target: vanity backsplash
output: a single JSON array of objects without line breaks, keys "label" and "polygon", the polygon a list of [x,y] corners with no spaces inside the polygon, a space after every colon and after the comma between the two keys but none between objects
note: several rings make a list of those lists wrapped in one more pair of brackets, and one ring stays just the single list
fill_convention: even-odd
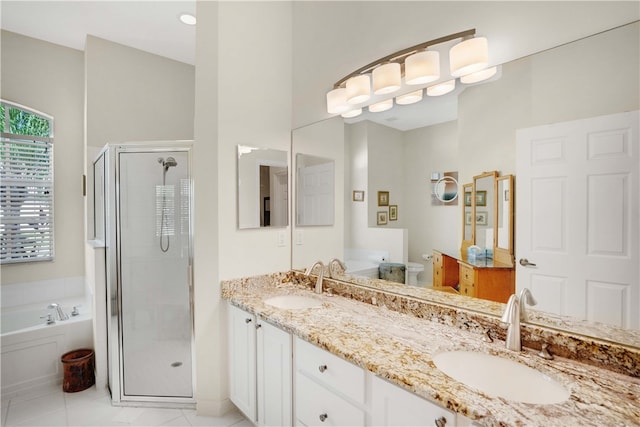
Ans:
[{"label": "vanity backsplash", "polygon": [[[435,293],[428,300],[414,298],[407,293],[407,286],[380,280],[349,277],[349,282],[342,281],[325,277],[323,281],[325,292],[406,314],[425,319],[478,334],[479,339],[489,336],[493,339],[505,340],[507,330],[501,326],[499,318],[469,309],[454,307],[445,301],[449,298],[465,298],[459,296],[428,289],[415,289],[423,295],[427,292]],[[530,324],[521,324],[521,339],[523,347],[540,350],[543,344],[547,344],[547,350],[553,355],[570,359],[634,377],[640,377],[640,349],[599,340],[581,335]],[[291,283],[312,289],[315,285],[315,277],[309,277],[296,270],[281,274],[280,282]],[[501,310],[504,304],[470,298],[485,310],[489,304],[495,309]],[[398,293],[393,292],[393,286],[399,286]],[[361,287],[353,282],[363,282]]]}]

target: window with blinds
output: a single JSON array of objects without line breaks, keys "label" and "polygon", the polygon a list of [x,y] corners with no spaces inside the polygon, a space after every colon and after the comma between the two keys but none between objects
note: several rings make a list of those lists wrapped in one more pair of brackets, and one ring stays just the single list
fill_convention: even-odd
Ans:
[{"label": "window with blinds", "polygon": [[53,235],[53,118],[22,106],[2,101],[0,107],[0,264],[22,262],[52,260],[54,255]]}]

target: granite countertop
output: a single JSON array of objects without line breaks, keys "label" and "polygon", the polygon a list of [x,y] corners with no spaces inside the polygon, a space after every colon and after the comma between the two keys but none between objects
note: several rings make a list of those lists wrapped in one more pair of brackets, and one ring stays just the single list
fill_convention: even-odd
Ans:
[{"label": "granite countertop", "polygon": [[[518,353],[505,349],[504,341],[496,340],[492,343],[482,341],[482,334],[471,332],[448,326],[432,320],[421,318],[327,293],[317,294],[283,273],[222,282],[222,296],[233,304],[301,338],[372,372],[410,391],[444,406],[485,426],[618,425],[640,425],[640,378],[625,375],[558,357],[550,361],[542,359],[529,349]],[[432,360],[432,355],[449,350],[471,350],[504,357],[532,367],[563,384],[571,393],[569,399],[559,404],[540,405],[516,402],[489,396],[450,378],[436,368]],[[322,301],[322,307],[294,310],[281,309],[262,303],[267,297],[289,294],[312,296]]]}]

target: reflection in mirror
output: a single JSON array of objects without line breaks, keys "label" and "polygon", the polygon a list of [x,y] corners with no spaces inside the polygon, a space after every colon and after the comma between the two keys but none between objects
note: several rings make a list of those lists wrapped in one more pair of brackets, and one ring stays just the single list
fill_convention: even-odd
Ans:
[{"label": "reflection in mirror", "polygon": [[494,246],[495,212],[494,206],[495,200],[495,184],[497,176],[497,172],[493,171],[484,173],[474,177],[474,192],[475,220],[471,226],[474,228],[475,244],[484,250],[493,250]]},{"label": "reflection in mirror", "polygon": [[[455,100],[455,114],[446,120],[402,129],[395,125],[407,120],[398,108],[394,121],[369,124],[363,129],[355,129],[356,123],[345,125],[345,134],[354,133],[369,144],[368,155],[357,157],[346,150],[347,177],[362,169],[366,173],[346,187],[351,200],[351,190],[365,190],[365,200],[379,189],[369,181],[391,171],[404,171],[406,188],[391,191],[394,196],[404,190],[408,196],[402,206],[400,219],[407,220],[409,259],[418,261],[423,253],[429,255],[437,248],[458,249],[463,236],[468,239],[470,231],[460,228],[463,210],[455,208],[455,214],[446,205],[431,209],[428,199],[421,198],[425,181],[429,183],[430,171],[448,169],[459,171],[461,182],[471,182],[472,176],[480,171],[497,169],[507,174],[516,172],[516,144],[513,139],[518,129],[545,124],[635,110],[638,104],[637,90],[630,97],[628,87],[637,88],[638,38],[639,23],[635,22],[502,65],[502,77],[497,81],[474,87],[468,86]],[[637,331],[625,331],[606,326],[599,329],[579,319],[558,316],[532,308],[529,322],[630,345],[635,348],[640,347]],[[485,305],[476,299],[408,286],[403,287],[393,286],[394,291],[500,316],[503,305],[496,303]],[[319,235],[304,239],[305,247],[293,242],[292,266],[307,265],[317,258],[317,247],[326,244],[328,238]],[[386,163],[378,162],[371,147],[373,137],[377,148],[393,138],[399,141],[395,150],[403,155],[401,166],[389,165],[389,156],[385,157]],[[571,73],[556,73],[560,69],[570,69],[577,58],[590,66],[583,69],[579,80]],[[609,88],[594,95],[597,102],[584,102],[584,93],[591,93],[595,81]],[[604,46],[618,46],[607,62],[598,60],[598,54]],[[426,261],[424,272],[418,276],[430,287],[433,264]],[[348,223],[344,226],[346,248],[353,247],[347,240],[353,233],[352,228],[363,222]],[[292,151],[308,151],[309,145],[302,145],[294,138]],[[521,205],[515,207],[514,225],[521,215],[528,215]],[[350,202],[354,209],[365,210],[364,202]],[[586,205],[585,196],[572,193],[572,198]],[[306,264],[296,263],[300,253],[306,256]],[[613,72],[622,77],[612,80],[605,76]],[[313,256],[300,249],[314,246]],[[313,124],[296,130],[301,133],[317,125]],[[321,256],[329,260],[337,251],[334,247],[332,253]],[[637,304],[628,309],[636,314],[639,309]],[[342,210],[337,208],[337,219],[341,218]],[[381,248],[376,245],[367,248],[373,250]],[[510,182],[511,191],[515,191],[514,183]],[[505,97],[509,92],[518,96]],[[535,295],[541,307],[540,295]],[[545,91],[537,88],[556,88]]]},{"label": "reflection in mirror", "polygon": [[461,252],[465,254],[468,247],[474,244],[472,221],[472,215],[473,188],[473,184],[465,184],[463,187],[463,221],[462,219],[463,227],[462,241],[461,248]]},{"label": "reflection in mirror", "polygon": [[496,246],[494,250],[494,259],[499,262],[513,265],[513,203],[514,199],[513,188],[513,175],[508,175],[497,178],[497,192],[496,196],[497,224],[496,230],[497,234],[496,242]]},{"label": "reflection in mirror", "polygon": [[441,203],[453,205],[457,204],[458,192],[459,191],[457,177],[457,172],[445,172],[444,174],[438,173],[432,174],[433,194],[436,199]]},{"label": "reflection in mirror", "polygon": [[297,197],[296,216],[296,226],[304,226],[333,225],[334,221],[334,160],[305,154],[297,153],[296,158],[296,193]]},{"label": "reflection in mirror", "polygon": [[266,227],[286,227],[288,223],[288,156],[286,151],[239,145],[238,150],[237,168],[238,174],[238,228],[243,229]]}]

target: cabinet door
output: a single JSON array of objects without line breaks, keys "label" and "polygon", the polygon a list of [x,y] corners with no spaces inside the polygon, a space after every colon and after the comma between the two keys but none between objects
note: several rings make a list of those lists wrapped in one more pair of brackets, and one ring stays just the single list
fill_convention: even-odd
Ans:
[{"label": "cabinet door", "polygon": [[292,338],[290,334],[262,320],[258,320],[257,339],[257,376],[258,424],[262,426],[292,426]]},{"label": "cabinet door", "polygon": [[229,367],[230,399],[249,420],[255,423],[257,419],[256,388],[256,317],[236,307],[229,304],[228,309],[228,321]]},{"label": "cabinet door", "polygon": [[384,380],[372,375],[372,425],[377,426],[434,426],[437,419],[444,417],[446,420],[446,425],[455,425],[456,421],[455,414],[436,404],[428,401],[418,396]]}]

